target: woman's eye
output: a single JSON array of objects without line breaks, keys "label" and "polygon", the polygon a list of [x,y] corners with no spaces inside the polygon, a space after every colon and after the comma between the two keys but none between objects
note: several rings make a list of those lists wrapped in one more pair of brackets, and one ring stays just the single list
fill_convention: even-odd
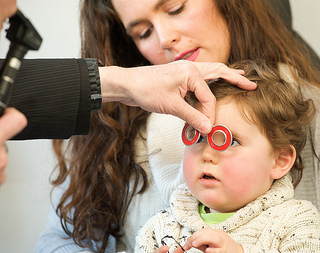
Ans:
[{"label": "woman's eye", "polygon": [[151,28],[147,29],[146,31],[139,35],[139,39],[142,40],[147,38],[151,35],[152,31]]},{"label": "woman's eye", "polygon": [[174,15],[180,14],[183,10],[185,7],[185,3],[183,3],[179,8],[172,11],[168,12],[168,14],[173,16]]},{"label": "woman's eye", "polygon": [[237,140],[233,138],[231,144],[231,146],[236,146],[241,144],[237,141]]}]

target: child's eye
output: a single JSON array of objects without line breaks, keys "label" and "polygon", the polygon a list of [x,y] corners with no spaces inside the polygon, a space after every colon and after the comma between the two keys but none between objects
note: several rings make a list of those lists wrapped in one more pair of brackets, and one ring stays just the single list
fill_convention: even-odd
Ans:
[{"label": "child's eye", "polygon": [[197,142],[197,143],[201,143],[205,142],[205,139],[201,134]]},{"label": "child's eye", "polygon": [[237,141],[237,140],[233,138],[230,146],[236,146],[241,144]]},{"label": "child's eye", "polygon": [[186,130],[185,132],[185,136],[187,140],[192,140],[196,137],[197,133],[197,130],[193,128],[193,127],[189,125]]}]

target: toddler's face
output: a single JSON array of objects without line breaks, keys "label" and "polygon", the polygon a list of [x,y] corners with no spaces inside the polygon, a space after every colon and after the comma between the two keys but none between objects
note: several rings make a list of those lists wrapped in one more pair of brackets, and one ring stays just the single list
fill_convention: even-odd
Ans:
[{"label": "toddler's face", "polygon": [[270,187],[273,181],[271,173],[275,163],[275,157],[273,154],[271,145],[265,136],[261,134],[259,128],[254,124],[243,118],[236,106],[233,102],[224,103],[223,100],[217,103],[215,124],[220,124],[228,127],[232,134],[234,139],[231,145],[226,151],[220,152],[213,150],[202,137],[195,145],[185,147],[183,166],[185,178],[187,185],[193,194],[200,202],[217,211],[224,212],[231,212],[239,209],[266,192]]}]

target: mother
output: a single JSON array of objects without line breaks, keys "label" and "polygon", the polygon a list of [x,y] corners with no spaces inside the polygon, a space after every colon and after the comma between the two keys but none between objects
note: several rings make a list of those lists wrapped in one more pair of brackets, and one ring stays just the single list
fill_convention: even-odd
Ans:
[{"label": "mother", "polygon": [[[180,141],[180,132],[183,124],[181,120],[166,115],[150,114],[138,108],[130,108],[118,103],[105,104],[102,112],[92,114],[91,131],[88,136],[73,137],[66,148],[68,156],[66,158],[63,143],[56,141],[54,146],[58,159],[59,174],[53,183],[57,190],[53,200],[59,218],[52,208],[49,215],[48,226],[45,232],[40,238],[37,249],[42,252],[58,249],[62,252],[73,252],[81,250],[74,242],[91,250],[97,249],[102,253],[107,248],[111,249],[113,240],[111,235],[126,244],[130,253],[134,247],[134,238],[138,229],[152,214],[168,205],[170,193],[183,181],[182,173],[179,169],[184,145]],[[97,57],[108,64],[128,67],[153,64],[160,64],[184,59],[192,61],[222,62],[227,64],[246,59],[264,59],[284,76],[294,82],[298,82],[305,96],[313,99],[319,110],[319,78],[313,70],[300,47],[295,42],[291,34],[267,5],[265,0],[201,0],[83,0],[81,17],[82,33],[82,57]],[[297,198],[309,199],[320,208],[320,178],[319,174],[320,132],[314,126],[320,122],[319,112],[313,124],[303,155],[306,169],[297,190]],[[73,238],[69,240],[62,239],[66,234]]]}]

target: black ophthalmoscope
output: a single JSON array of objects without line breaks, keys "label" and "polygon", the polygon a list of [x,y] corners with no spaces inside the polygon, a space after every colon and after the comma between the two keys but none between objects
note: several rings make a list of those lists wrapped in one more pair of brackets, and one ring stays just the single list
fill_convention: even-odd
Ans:
[{"label": "black ophthalmoscope", "polygon": [[42,38],[41,37],[28,19],[18,10],[16,14],[9,18],[10,27],[7,29],[7,33],[6,37],[11,41],[8,53],[0,71],[1,76],[0,83],[0,117],[2,116],[10,100],[11,94],[13,89],[13,85],[16,78],[24,57],[28,50],[38,50],[42,42]]}]

